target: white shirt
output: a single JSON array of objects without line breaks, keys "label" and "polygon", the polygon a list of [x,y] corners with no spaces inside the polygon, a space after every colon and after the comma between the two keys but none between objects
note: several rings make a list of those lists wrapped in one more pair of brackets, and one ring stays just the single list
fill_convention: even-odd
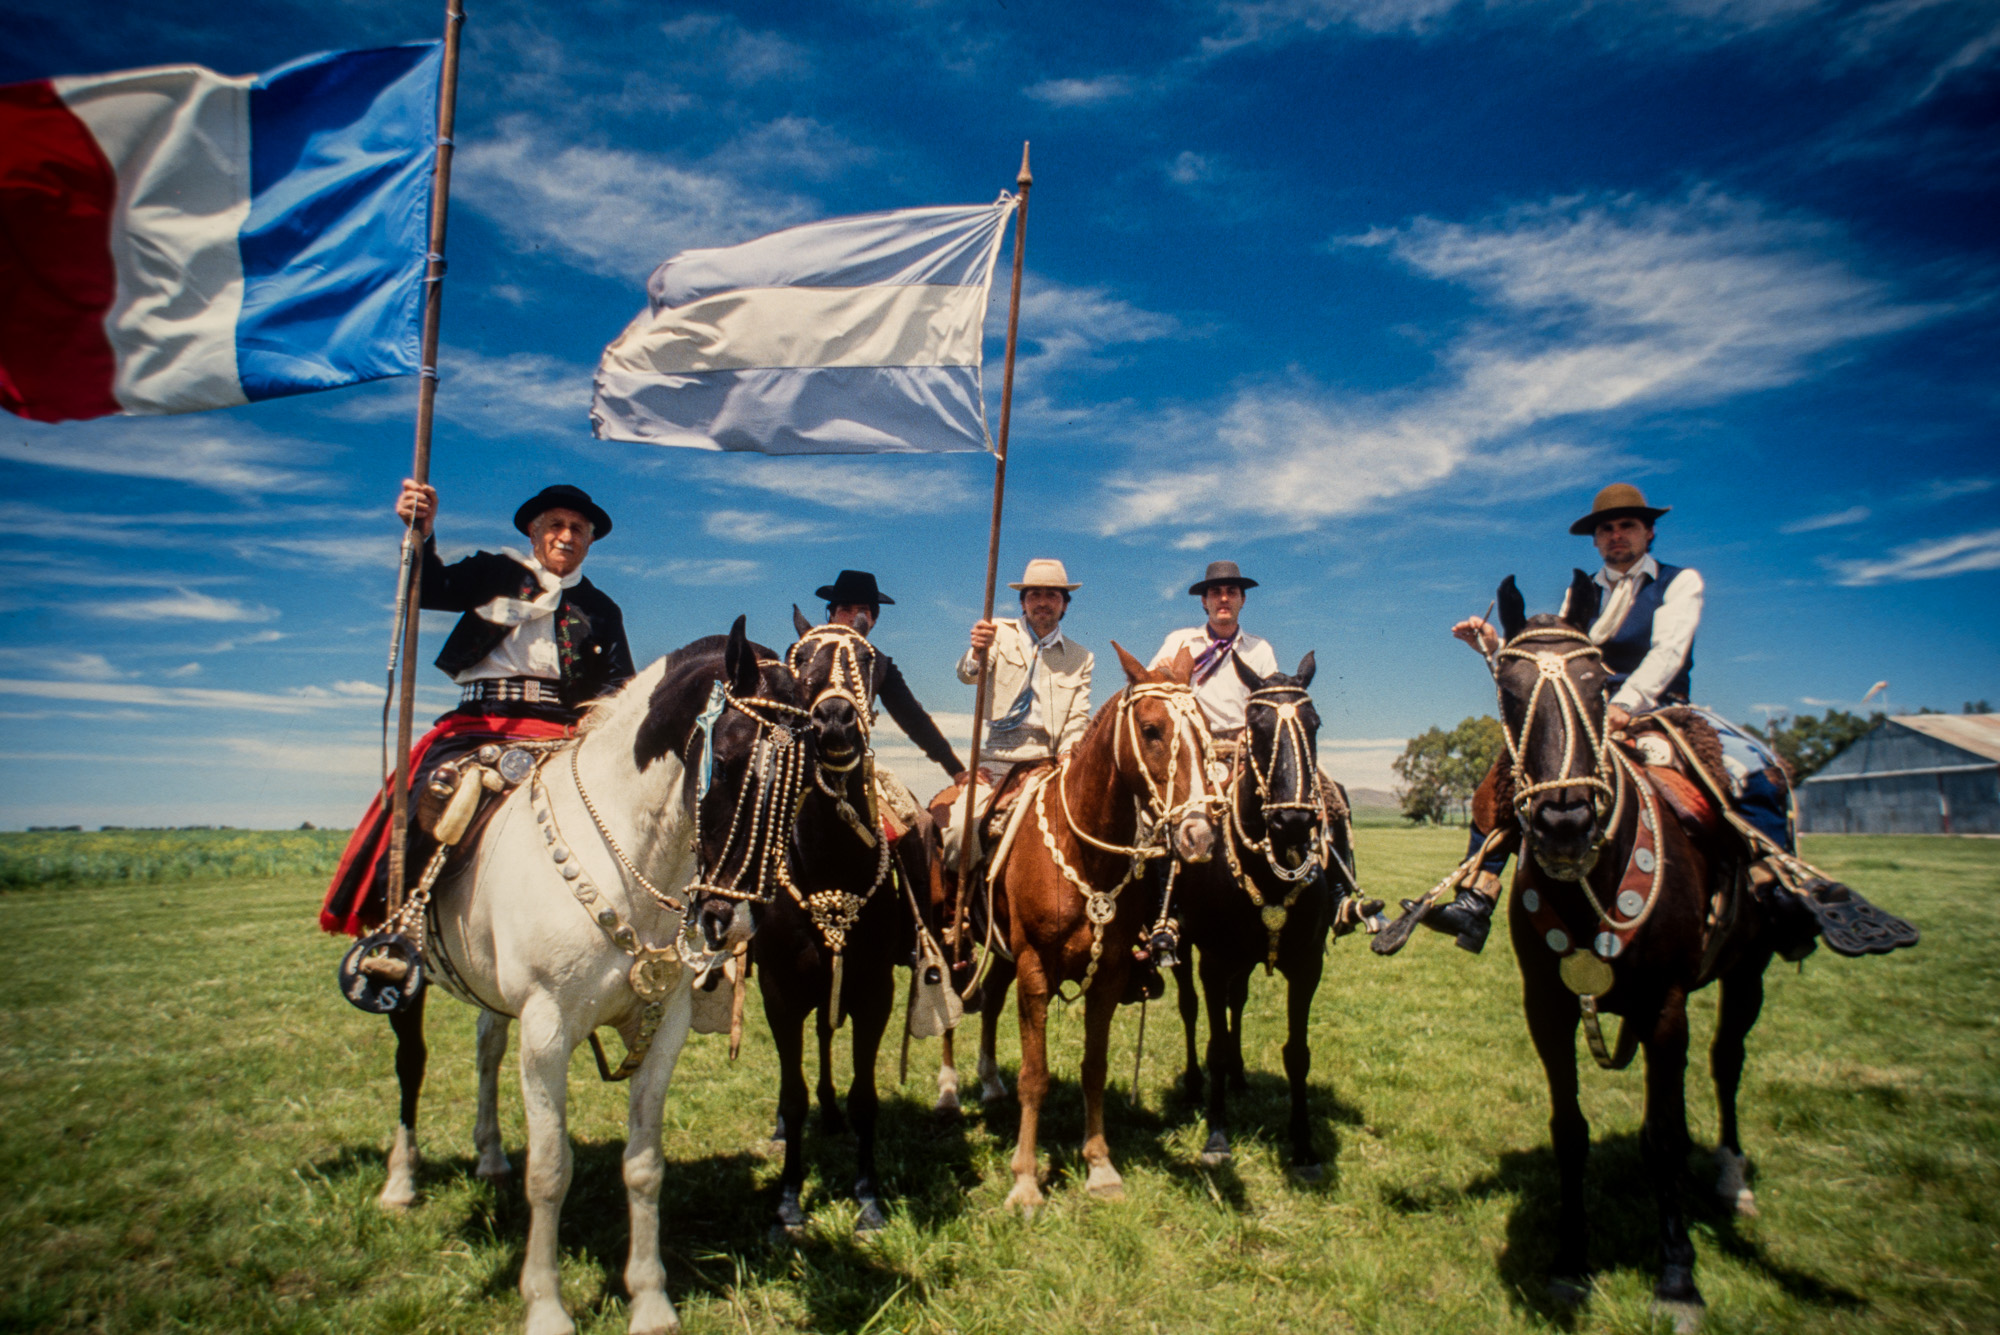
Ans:
[{"label": "white shirt", "polygon": [[[1213,733],[1224,736],[1234,735],[1245,726],[1249,689],[1242,681],[1226,657],[1208,679],[1193,688]],[[1167,667],[1183,647],[1197,660],[1210,642],[1206,625],[1174,631],[1168,635],[1148,666],[1156,670]],[[1231,652],[1257,675],[1267,677],[1280,671],[1268,641],[1239,629]]]},{"label": "white shirt", "polygon": [[497,624],[512,624],[512,630],[485,658],[453,677],[459,685],[482,680],[525,677],[559,681],[561,676],[554,618],[563,591],[575,587],[584,578],[580,569],[560,578],[533,557],[506,548],[503,553],[534,573],[543,590],[534,600],[496,599],[475,610],[480,617]]},{"label": "white shirt", "polygon": [[[1610,703],[1635,714],[1653,708],[1688,660],[1701,617],[1705,588],[1698,571],[1684,567],[1665,591],[1652,621],[1651,647],[1639,665],[1610,699]],[[1601,612],[1588,633],[1594,643],[1602,644],[1617,634],[1644,582],[1640,575],[1658,581],[1661,567],[1649,553],[1622,574],[1605,567],[1592,578],[1603,592]]]}]

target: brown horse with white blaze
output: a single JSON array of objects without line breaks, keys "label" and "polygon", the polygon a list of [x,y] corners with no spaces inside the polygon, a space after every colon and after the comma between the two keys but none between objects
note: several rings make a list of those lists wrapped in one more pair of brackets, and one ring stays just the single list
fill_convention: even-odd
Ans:
[{"label": "brown horse with white blaze", "polygon": [[1041,1109],[1049,1087],[1046,1028],[1049,999],[1066,981],[1080,984],[1085,1007],[1085,1050],[1082,1068],[1088,1191],[1101,1198],[1120,1199],[1124,1192],[1104,1135],[1103,1110],[1110,1026],[1133,964],[1132,948],[1148,925],[1142,872],[1150,860],[1176,855],[1191,863],[1207,860],[1216,835],[1208,815],[1207,768],[1213,745],[1190,686],[1191,662],[1184,651],[1166,671],[1152,672],[1114,642],[1129,685],[1099,710],[1086,734],[1028,800],[1034,804],[1003,866],[995,870],[995,906],[1015,958],[1022,1057],[1018,1085],[1022,1116],[1007,1205],[1031,1212],[1045,1199],[1038,1182],[1037,1139]]}]

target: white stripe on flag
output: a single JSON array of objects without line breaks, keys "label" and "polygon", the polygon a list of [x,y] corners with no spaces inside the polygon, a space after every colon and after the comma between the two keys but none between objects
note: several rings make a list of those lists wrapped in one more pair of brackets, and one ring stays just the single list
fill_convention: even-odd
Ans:
[{"label": "white stripe on flag", "polygon": [[105,322],[118,367],[113,393],[127,413],[169,413],[245,403],[237,370],[236,329],[245,287],[237,235],[250,210],[249,92],[255,77],[226,78],[199,66],[174,66],[52,80],[58,95],[93,134],[119,181],[111,245],[118,290]]},{"label": "white stripe on flag", "polygon": [[986,294],[981,286],[895,285],[848,288],[785,287],[735,290],[655,313],[642,313],[606,351],[602,364],[605,371],[664,374],[767,368],[978,365]]}]

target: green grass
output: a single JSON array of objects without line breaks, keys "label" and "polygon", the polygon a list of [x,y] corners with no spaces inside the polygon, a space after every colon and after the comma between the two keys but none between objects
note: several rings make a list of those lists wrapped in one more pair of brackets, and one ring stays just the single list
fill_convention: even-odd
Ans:
[{"label": "green grass", "polygon": [[309,830],[274,832],[225,829],[0,832],[0,890],[125,882],[160,882],[301,876],[331,877],[347,840],[349,831]]},{"label": "green grass", "polygon": [[[1153,1006],[1139,1100],[1130,1091],[1136,1010],[1120,1014],[1108,1116],[1129,1200],[1107,1205],[1084,1198],[1077,1159],[1079,1014],[1054,1019],[1059,1084],[1045,1122],[1051,1202],[1031,1224],[1004,1213],[1015,1106],[940,1124],[928,1111],[937,1045],[916,1044],[909,1084],[898,1093],[890,1044],[882,1159],[893,1222],[873,1243],[851,1242],[847,1140],[811,1135],[813,1228],[796,1247],[766,1241],[777,1163],[766,1156],[775,1072],[755,1001],[743,1061],[731,1066],[720,1037],[690,1042],[668,1103],[663,1221],[671,1292],[690,1331],[1535,1331],[1648,1331],[1654,1224],[1637,1157],[1640,1076],[1584,1070],[1584,1104],[1593,1125],[1594,1299],[1573,1315],[1552,1306],[1541,1285],[1555,1209],[1544,1084],[1526,1039],[1505,934],[1475,958],[1424,932],[1401,957],[1382,961],[1354,937],[1335,945],[1316,1009],[1314,1107],[1328,1181],[1296,1187],[1284,1176],[1279,980],[1256,981],[1245,1039],[1254,1089],[1238,1100],[1235,1167],[1202,1171],[1200,1117],[1171,1091],[1180,1063],[1171,1007]],[[518,1328],[516,1282],[527,1217],[517,1187],[496,1190],[472,1177],[471,1013],[440,996],[432,1014],[422,1205],[397,1219],[374,1208],[395,1101],[389,1029],[342,1004],[331,984],[341,944],[313,930],[319,879],[219,880],[208,874],[182,882],[22,891],[0,898],[0,1263],[0,1330],[496,1332]],[[1741,1102],[1762,1217],[1734,1222],[1691,1194],[1709,1331],[1928,1332],[2000,1329],[2000,842],[1832,837],[1810,841],[1808,855],[1922,925],[1924,944],[1894,957],[1774,968]],[[623,1331],[623,1089],[599,1084],[584,1053],[573,1068],[571,1128],[579,1154],[563,1228],[565,1293],[584,1331]],[[1427,888],[1463,848],[1458,830],[1361,830],[1363,883],[1388,899]],[[502,1084],[505,1139],[518,1167],[524,1135],[512,1062]],[[1699,1062],[1689,1084],[1696,1136],[1713,1139],[1713,1103]],[[1703,1046],[1715,1009],[1705,992],[1694,1007]],[[1012,1077],[1011,1018],[1000,1049]]]}]

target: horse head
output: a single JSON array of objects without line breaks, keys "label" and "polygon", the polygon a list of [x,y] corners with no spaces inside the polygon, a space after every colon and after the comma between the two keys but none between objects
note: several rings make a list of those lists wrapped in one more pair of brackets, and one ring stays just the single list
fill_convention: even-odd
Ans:
[{"label": "horse head", "polygon": [[1208,763],[1213,754],[1213,742],[1205,719],[1191,689],[1192,660],[1185,648],[1165,670],[1152,672],[1113,640],[1129,684],[1113,704],[1119,713],[1113,740],[1114,763],[1121,781],[1132,791],[1144,795],[1145,816],[1155,829],[1164,824],[1171,832],[1173,849],[1185,862],[1202,863],[1212,855],[1216,832],[1209,816]]},{"label": "horse head", "polygon": [[1605,822],[1614,792],[1609,772],[1612,763],[1604,728],[1606,672],[1600,651],[1587,635],[1596,603],[1596,589],[1587,575],[1576,570],[1564,614],[1526,617],[1523,600],[1512,575],[1501,585],[1497,596],[1504,642],[1494,661],[1501,722],[1511,760],[1515,811],[1528,846],[1542,870],[1557,880],[1578,881],[1592,870],[1606,836]]},{"label": "horse head", "polygon": [[721,677],[712,679],[707,707],[688,738],[687,756],[696,808],[697,874],[689,907],[706,950],[718,952],[734,948],[756,932],[759,906],[770,903],[778,889],[777,878],[810,759],[810,739],[798,684],[787,666],[763,657],[745,635],[745,617],[737,617],[725,646]]},{"label": "horse head", "polygon": [[786,660],[810,715],[819,771],[843,777],[857,770],[864,753],[869,751],[874,699],[882,658],[864,636],[854,629],[835,623],[814,628],[795,605],[792,612],[799,639],[787,652]]},{"label": "horse head", "polygon": [[1249,838],[1265,841],[1273,869],[1294,871],[1308,863],[1322,833],[1324,814],[1318,790],[1316,738],[1320,720],[1306,691],[1316,672],[1315,654],[1307,652],[1294,675],[1260,676],[1237,658],[1230,659],[1239,678],[1251,692],[1246,703],[1246,738],[1242,755],[1248,782],[1239,786],[1238,816]]}]

